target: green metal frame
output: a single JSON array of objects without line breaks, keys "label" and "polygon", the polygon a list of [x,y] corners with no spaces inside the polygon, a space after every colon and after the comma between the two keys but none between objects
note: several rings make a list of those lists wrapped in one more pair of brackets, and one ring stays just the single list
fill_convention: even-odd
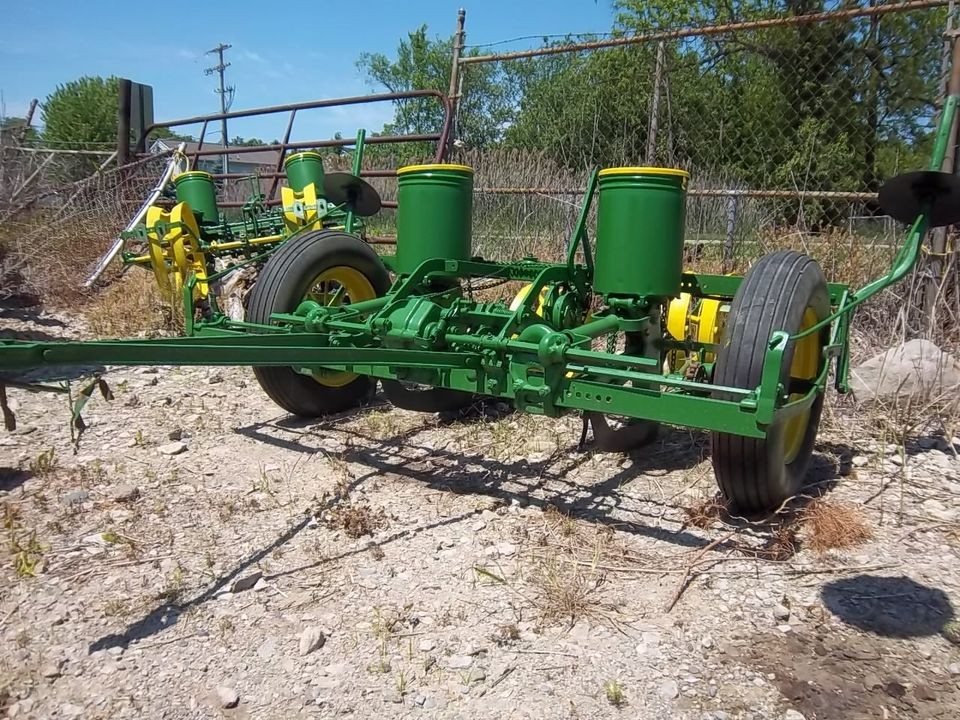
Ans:
[{"label": "green metal frame", "polygon": [[[591,283],[595,265],[586,223],[598,183],[596,171],[591,175],[565,263],[545,263],[531,259],[510,263],[440,258],[427,259],[408,274],[400,274],[384,297],[331,308],[306,299],[292,312],[274,315],[270,325],[233,321],[218,311],[214,297],[204,320],[195,320],[193,277],[182,290],[188,336],[167,339],[78,342],[0,341],[0,371],[82,363],[113,365],[213,365],[290,366],[306,371],[321,369],[351,372],[387,380],[400,380],[511,400],[519,410],[553,417],[572,411],[591,411],[761,438],[770,426],[807,410],[825,387],[835,360],[837,390],[847,391],[849,325],[855,307],[904,277],[916,263],[928,227],[927,210],[914,221],[889,273],[854,292],[843,284],[829,284],[832,313],[816,325],[792,336],[776,331],[770,338],[759,385],[753,389],[721,386],[664,370],[664,359],[670,351],[718,351],[714,344],[670,339],[661,329],[667,297],[601,296],[602,311],[590,317],[588,311],[597,305]],[[816,332],[825,332],[822,369],[798,400],[788,402],[790,391],[781,381],[785,352],[791,343]],[[522,281],[531,287],[513,310],[502,302],[476,302],[465,297],[465,284],[450,279]],[[742,281],[740,277],[685,273],[679,289],[696,297],[731,301]],[[949,96],[940,119],[931,168],[941,167],[959,97]],[[623,354],[593,350],[593,341],[622,333],[628,345]],[[349,231],[355,224],[349,213],[343,223]]]}]

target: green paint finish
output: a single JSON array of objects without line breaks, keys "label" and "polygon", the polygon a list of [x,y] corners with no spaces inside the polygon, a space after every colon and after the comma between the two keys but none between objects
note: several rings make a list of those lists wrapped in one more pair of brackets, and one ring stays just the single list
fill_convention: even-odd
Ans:
[{"label": "green paint finish", "polygon": [[674,297],[680,295],[687,175],[681,171],[657,168],[610,168],[600,171],[595,258],[594,290],[599,294],[665,297]]},{"label": "green paint finish", "polygon": [[213,224],[219,222],[219,214],[216,197],[216,186],[211,174],[203,171],[190,171],[179,175],[174,179],[174,183],[178,202],[187,202],[200,224]]},{"label": "green paint finish", "polygon": [[397,240],[395,270],[401,274],[410,274],[425,260],[436,258],[448,260],[469,260],[472,251],[471,234],[472,212],[473,172],[469,167],[457,165],[424,165],[401,168],[398,172]]},{"label": "green paint finish", "polygon": [[324,170],[321,156],[315,152],[307,151],[289,155],[283,163],[289,186],[296,192],[302,192],[307,185],[314,183],[318,195],[322,195],[324,186]]}]

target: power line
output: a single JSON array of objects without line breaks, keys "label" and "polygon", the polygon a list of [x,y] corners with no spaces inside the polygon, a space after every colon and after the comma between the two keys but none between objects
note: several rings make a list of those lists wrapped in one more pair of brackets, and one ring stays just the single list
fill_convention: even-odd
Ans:
[{"label": "power line", "polygon": [[[232,104],[235,92],[235,86],[225,86],[225,70],[232,64],[224,62],[224,52],[233,46],[221,42],[218,46],[210,50],[205,54],[216,54],[218,58],[218,64],[204,70],[204,74],[208,76],[218,73],[219,79],[219,89],[215,90],[220,97],[221,114],[225,114]],[[222,173],[229,173],[229,162],[228,151],[229,141],[227,129],[227,121],[225,117],[221,120],[222,139],[224,147],[224,152],[222,156]]]}]

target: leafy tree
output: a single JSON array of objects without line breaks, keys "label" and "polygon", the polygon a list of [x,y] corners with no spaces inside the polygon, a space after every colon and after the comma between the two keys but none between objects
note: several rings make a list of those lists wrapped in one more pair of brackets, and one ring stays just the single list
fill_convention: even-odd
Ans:
[{"label": "leafy tree", "polygon": [[[400,41],[394,59],[382,54],[363,53],[357,63],[358,68],[367,74],[368,80],[373,87],[383,87],[392,93],[423,89],[436,89],[445,94],[449,91],[453,38],[428,38],[426,25],[422,25]],[[503,85],[501,71],[492,64],[472,65],[464,76],[455,137],[470,147],[484,147],[499,140],[503,135],[505,124],[513,114],[509,90]],[[439,132],[443,123],[444,113],[439,103],[434,98],[395,101],[395,119],[384,126],[380,134],[389,135]],[[479,54],[474,48],[464,55]]]},{"label": "leafy tree", "polygon": [[[108,150],[116,143],[118,96],[118,79],[114,77],[107,78],[86,76],[59,86],[45,100],[42,107],[43,130],[42,137],[43,143],[57,149]],[[78,157],[72,161],[62,163],[64,180],[77,179],[91,173],[99,163],[96,159]]]},{"label": "leafy tree", "polygon": [[241,136],[237,136],[229,141],[229,146],[258,146],[268,144],[260,138],[252,138],[246,139]]},{"label": "leafy tree", "polygon": [[[930,41],[944,25],[944,11],[938,10],[728,33],[669,41],[664,44],[664,79],[661,85],[656,161],[691,167],[701,183],[748,187],[831,190],[876,189],[881,178],[914,164],[929,146],[930,128],[939,81],[939,44]],[[655,69],[655,43],[585,53],[544,57],[505,63],[519,90],[516,117],[506,131],[507,144],[544,150],[571,167],[644,161]],[[617,16],[614,32],[623,34],[821,12],[839,7],[833,0],[737,0],[686,3],[679,0],[615,0]],[[818,206],[819,219],[827,221],[832,210],[828,203]]]},{"label": "leafy tree", "polygon": [[156,140],[160,140],[195,141],[197,140],[193,135],[177,133],[165,127],[153,129],[149,134],[147,142],[148,145]]},{"label": "leafy tree", "polygon": [[118,79],[114,77],[105,78],[87,76],[58,86],[45,100],[42,107],[43,129],[43,141],[49,145],[85,149],[101,149],[116,142],[118,97]]}]

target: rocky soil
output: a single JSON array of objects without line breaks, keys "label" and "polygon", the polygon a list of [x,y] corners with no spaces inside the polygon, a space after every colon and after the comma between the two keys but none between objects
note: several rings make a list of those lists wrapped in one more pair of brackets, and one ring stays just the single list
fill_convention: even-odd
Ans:
[{"label": "rocky soil", "polygon": [[681,718],[697,720],[957,718],[960,705],[960,466],[960,439],[924,434],[901,445],[870,437],[850,407],[830,408],[804,497],[765,523],[731,518],[717,505],[705,434],[666,428],[652,445],[625,457],[578,449],[579,419],[536,419],[490,403],[459,417],[420,415],[379,405],[319,423],[293,419],[268,402],[247,369],[115,369],[106,375],[116,398],[109,404],[95,396],[83,414],[89,427],[75,447],[64,397],[9,391],[20,427],[0,437],[0,717],[35,718]]}]

